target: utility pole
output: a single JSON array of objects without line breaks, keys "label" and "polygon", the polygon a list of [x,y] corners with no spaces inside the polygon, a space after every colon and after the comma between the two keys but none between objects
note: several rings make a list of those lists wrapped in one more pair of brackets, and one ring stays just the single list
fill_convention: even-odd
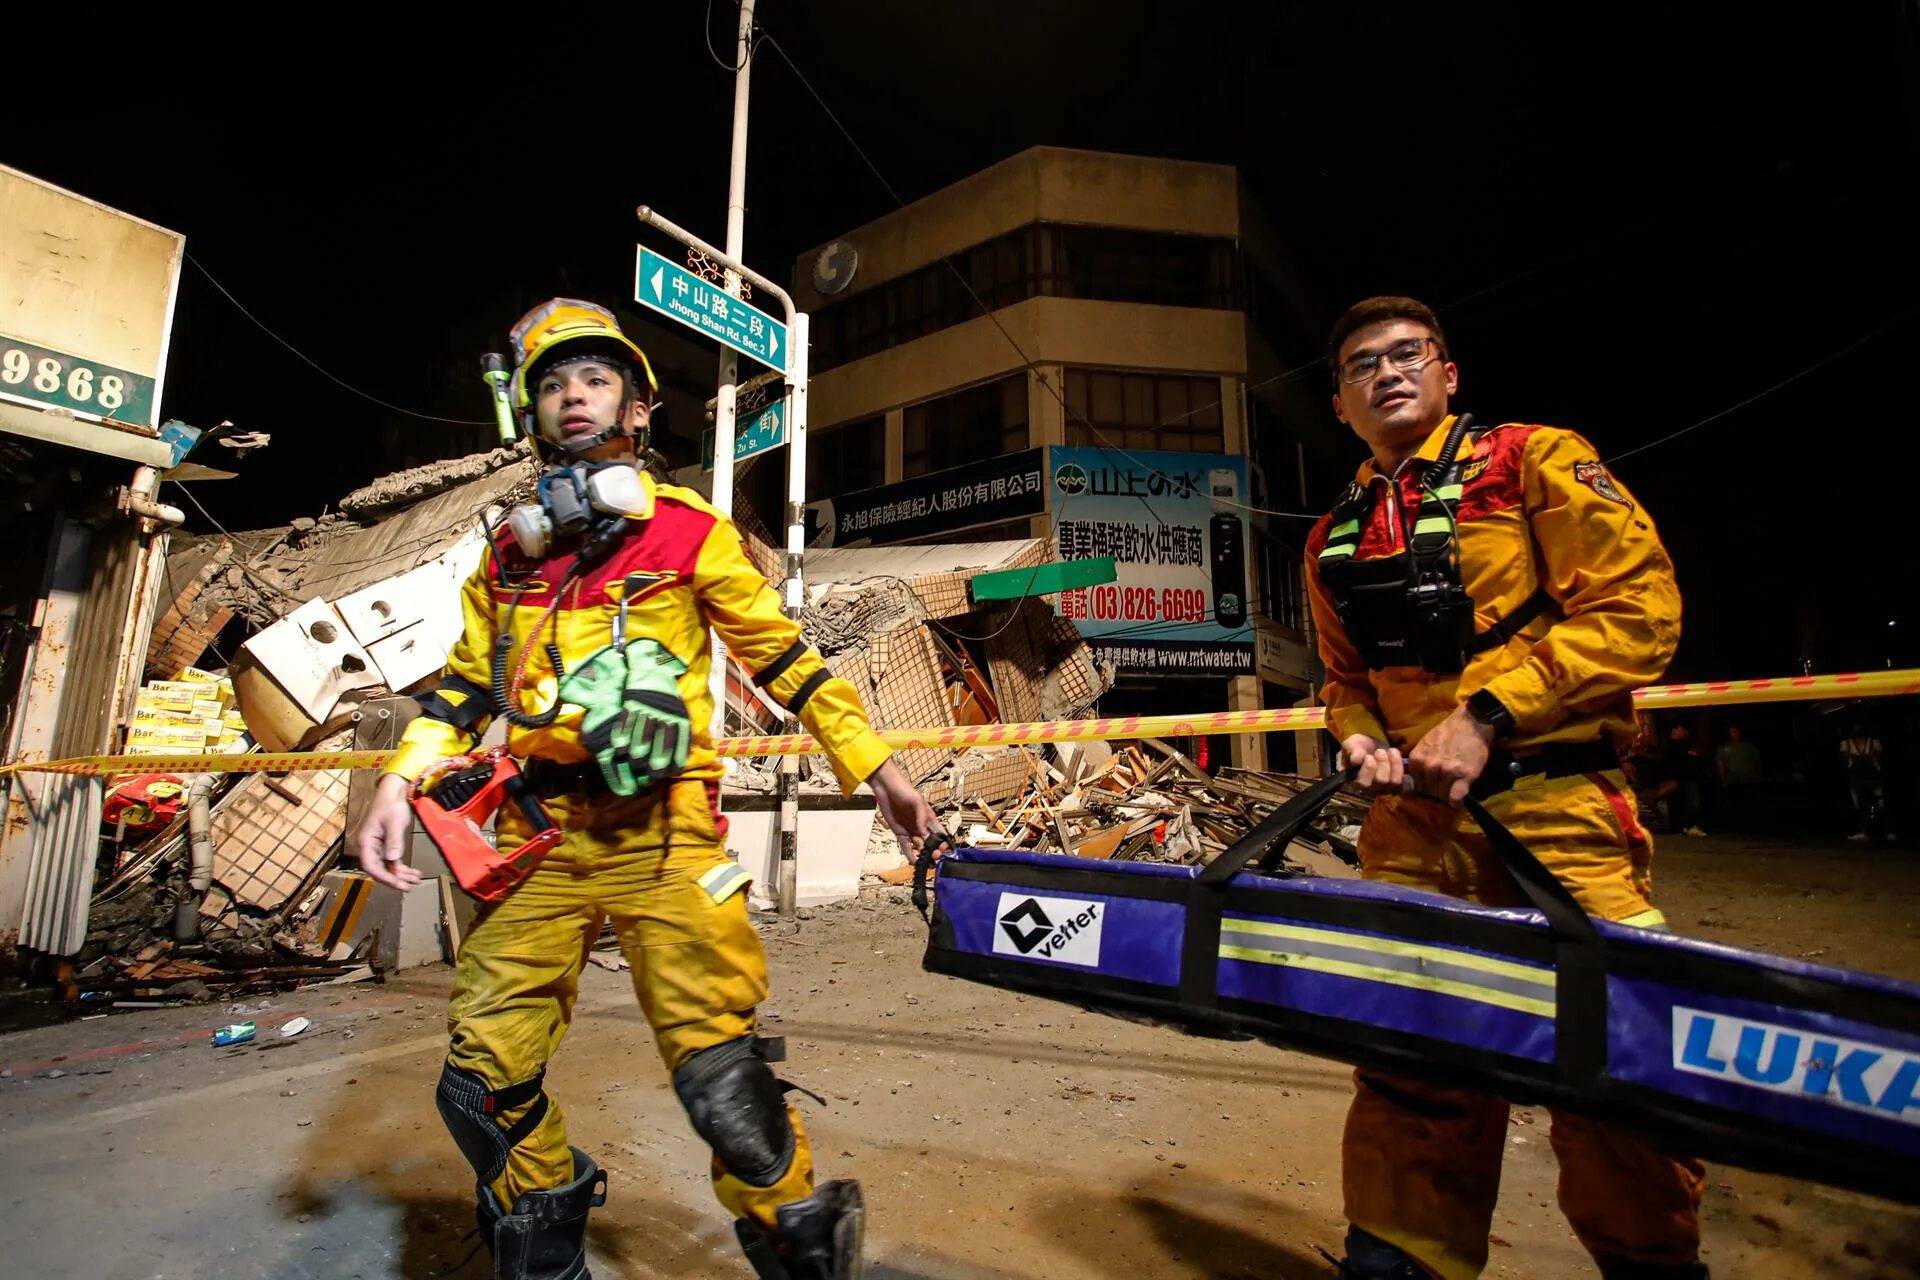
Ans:
[{"label": "utility pole", "polygon": [[[726,257],[737,263],[743,260],[746,166],[754,0],[741,0],[737,44],[727,217],[724,247]],[[723,345],[720,351],[715,416],[714,465],[711,501],[720,512],[731,517],[734,485],[738,357],[732,349]],[[710,693],[714,704],[710,732],[714,740],[724,736],[727,699],[727,661],[724,647],[716,634],[711,641]],[[726,291],[737,298],[741,292],[741,275],[730,268],[725,273]]]}]

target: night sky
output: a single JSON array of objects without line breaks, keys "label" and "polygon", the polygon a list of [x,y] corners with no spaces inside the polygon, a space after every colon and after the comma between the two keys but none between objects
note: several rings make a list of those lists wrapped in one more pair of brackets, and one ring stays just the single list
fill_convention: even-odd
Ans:
[{"label": "night sky", "polygon": [[[946,5],[767,0],[761,20],[906,201],[1037,143],[1237,164],[1304,269],[1311,305],[1324,321],[1367,292],[1408,292],[1440,306],[1463,378],[1459,409],[1575,427],[1615,457],[1721,412],[1818,364],[1792,384],[1616,467],[1663,527],[1689,598],[1677,678],[1920,665],[1920,619],[1907,560],[1920,520],[1902,479],[1920,369],[1920,252],[1909,188],[1920,151],[1920,1],[1885,0],[1802,9],[1774,24],[1752,6],[1502,7],[1463,26],[1440,5],[1013,3]],[[339,377],[388,402],[449,417],[485,418],[474,332],[501,332],[516,316],[488,312],[520,290],[623,299],[630,288],[635,205],[646,201],[714,242],[722,240],[732,80],[702,41],[703,2],[590,8],[503,12],[496,27],[415,25],[369,10],[264,38],[173,14],[147,31],[114,17],[111,42],[138,72],[11,85],[4,162],[187,234],[189,251],[269,326]],[[256,328],[189,267],[176,316],[165,413],[205,427],[225,419],[274,436],[238,481],[195,488],[228,527],[257,527],[315,511],[395,464],[376,445],[394,415],[323,379]],[[754,75],[747,258],[782,279],[798,251],[891,210],[894,201],[772,46],[762,46]],[[735,10],[723,0],[710,10],[713,45],[729,61]]]}]

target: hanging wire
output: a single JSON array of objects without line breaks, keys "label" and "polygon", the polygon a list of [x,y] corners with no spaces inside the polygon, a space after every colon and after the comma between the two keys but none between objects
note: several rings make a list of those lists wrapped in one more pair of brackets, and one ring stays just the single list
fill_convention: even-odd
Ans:
[{"label": "hanging wire", "polygon": [[268,326],[250,311],[189,252],[187,259],[198,271],[248,319],[270,337],[326,378],[353,394],[389,410],[417,419],[466,426],[491,426],[490,420],[460,419],[422,413],[391,403],[356,387],[330,372]]},{"label": "hanging wire", "polygon": [[1920,308],[1911,308],[1837,350],[1764,389],[1728,407],[1668,434],[1624,452],[1613,455],[1606,462],[1611,465],[1669,442],[1736,412],[1790,385],[1835,362],[1914,317]]},{"label": "hanging wire", "polygon": [[703,35],[706,49],[711,59],[724,71],[730,74],[737,74],[751,61],[755,45],[750,42],[746,57],[739,63],[731,63],[721,58],[713,44],[711,30],[712,0],[707,0],[705,16],[703,23]]}]

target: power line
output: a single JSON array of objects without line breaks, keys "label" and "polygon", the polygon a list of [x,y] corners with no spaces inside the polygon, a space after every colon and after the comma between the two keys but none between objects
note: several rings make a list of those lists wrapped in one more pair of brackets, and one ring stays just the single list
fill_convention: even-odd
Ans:
[{"label": "power line", "polygon": [[767,33],[763,37],[764,42],[775,48],[829,119],[842,134],[885,191],[903,209],[906,203],[813,86],[785,49],[771,34]]},{"label": "power line", "polygon": [[1669,434],[1606,459],[1609,465],[1614,465],[1630,457],[1671,441],[1736,412],[1806,377],[1845,356],[1912,318],[1920,308],[1910,308],[1877,328],[1782,380],[1730,406]]},{"label": "power line", "polygon": [[490,426],[489,420],[456,419],[417,412],[388,402],[361,390],[330,372],[269,327],[249,310],[189,252],[187,259],[223,295],[247,318],[264,332],[322,375],[351,393],[391,411],[422,420],[469,426]]},{"label": "power line", "polygon": [[[175,485],[213,526],[220,533],[236,543],[241,540],[219,523],[198,500],[187,483],[174,480],[169,482]],[[257,586],[303,605],[304,600],[281,587],[267,581],[254,573],[243,562],[236,566],[246,578]]]},{"label": "power line", "polygon": [[[991,321],[1027,369],[1034,374],[1071,420],[1082,426],[1107,449],[1153,476],[1165,474],[1110,438],[1083,415],[1075,412],[1064,396],[1015,339],[949,255],[942,260],[979,310]],[[1820,369],[1911,317],[1912,310],[1795,374],[1719,413],[1610,459],[1615,463],[1688,433],[1732,413]],[[907,204],[776,38],[767,33],[762,40],[772,45],[895,204],[903,208]],[[1439,311],[1452,310],[1542,272],[1550,263],[1539,263],[1444,304]],[[1228,499],[1217,499],[1220,504],[1253,514],[1318,521],[1322,514],[1264,508]],[[1244,387],[1249,393],[1305,373],[1326,363],[1324,355]],[[1157,431],[1225,403],[1224,397],[1155,425]],[[1161,519],[1142,497],[1150,516]]]},{"label": "power line", "polygon": [[750,40],[748,51],[743,61],[737,64],[730,63],[720,57],[713,44],[711,34],[711,22],[712,0],[707,0],[705,16],[703,23],[703,34],[705,46],[712,60],[724,71],[730,74],[737,74],[752,60],[754,45]]}]

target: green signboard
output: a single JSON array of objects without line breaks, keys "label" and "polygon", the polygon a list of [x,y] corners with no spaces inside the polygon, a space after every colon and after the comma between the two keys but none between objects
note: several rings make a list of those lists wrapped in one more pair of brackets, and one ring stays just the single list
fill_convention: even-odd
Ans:
[{"label": "green signboard", "polygon": [[67,409],[125,423],[146,425],[153,418],[154,379],[107,366],[0,334],[0,394],[39,404]]}]

